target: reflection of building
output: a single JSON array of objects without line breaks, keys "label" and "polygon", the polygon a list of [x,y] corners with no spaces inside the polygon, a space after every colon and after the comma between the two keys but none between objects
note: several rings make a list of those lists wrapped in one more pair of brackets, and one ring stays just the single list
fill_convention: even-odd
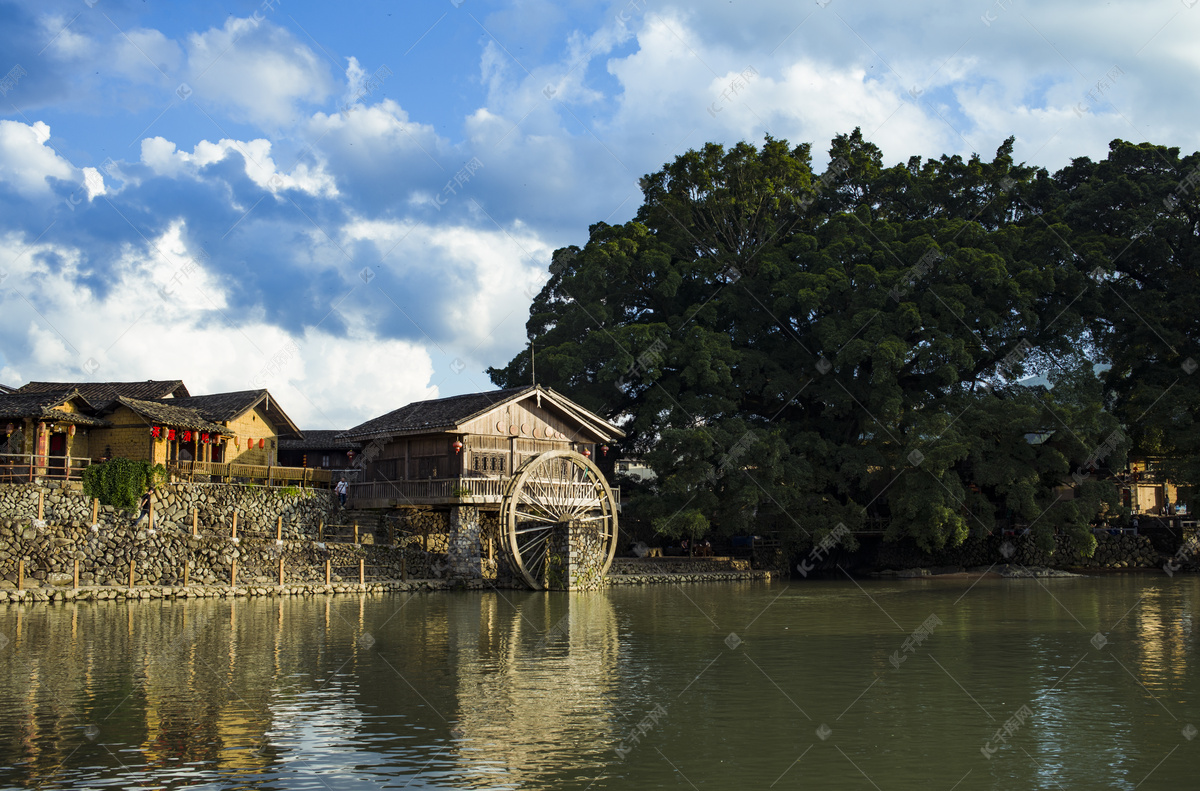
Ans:
[{"label": "reflection of building", "polygon": [[584,745],[590,750],[604,734],[616,742],[621,725],[610,704],[613,687],[618,683],[619,646],[616,615],[606,595],[549,596],[532,594],[484,595],[478,600],[479,618],[458,617],[451,630],[450,655],[456,663],[457,720],[453,728],[462,750],[457,759],[465,778],[459,787],[478,784],[490,787],[553,788],[564,765],[577,767]]}]

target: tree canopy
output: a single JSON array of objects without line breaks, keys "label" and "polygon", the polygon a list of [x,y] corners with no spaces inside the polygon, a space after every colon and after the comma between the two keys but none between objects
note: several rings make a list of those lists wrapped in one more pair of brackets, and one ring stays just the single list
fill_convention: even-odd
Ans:
[{"label": "tree canopy", "polygon": [[[1047,549],[1058,532],[1093,546],[1089,523],[1104,506],[1118,507],[1116,488],[1088,478],[1069,499],[1064,484],[1095,466],[1122,467],[1129,447],[1178,459],[1171,474],[1194,482],[1197,443],[1195,368],[1197,329],[1197,198],[1178,185],[1200,162],[1173,149],[1115,142],[1104,163],[1079,159],[1057,174],[1014,163],[1012,137],[991,158],[948,156],[884,167],[881,152],[857,131],[833,139],[824,173],[814,173],[810,148],[767,137],[761,146],[706,144],[642,179],[643,203],[632,222],[592,225],[586,245],[555,251],[547,284],[533,301],[527,328],[537,351],[538,380],[620,423],[628,434],[619,451],[646,457],[658,476],[651,489],[627,505],[665,535],[734,534],[772,525],[799,543],[820,539],[838,526],[881,525],[892,540],[908,536],[930,550],[992,531],[1000,519],[1028,525]],[[529,382],[529,352],[488,373],[500,387]]]}]

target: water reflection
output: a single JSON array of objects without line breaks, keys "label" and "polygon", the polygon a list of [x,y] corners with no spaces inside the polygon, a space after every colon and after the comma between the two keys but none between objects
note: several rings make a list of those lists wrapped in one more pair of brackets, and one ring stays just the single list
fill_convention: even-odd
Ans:
[{"label": "water reflection", "polygon": [[[1184,782],[1200,742],[1180,735],[1187,723],[1198,723],[1195,616],[1200,580],[1116,576],[1100,580],[879,583],[658,587],[585,595],[503,592],[430,595],[12,606],[0,611],[0,787],[170,787],[201,784],[233,788],[358,787],[589,788],[805,785],[842,788],[911,787],[928,779],[958,788],[1169,787]],[[908,634],[933,613],[943,622],[899,668],[889,660]],[[979,750],[1025,704],[1034,715],[985,758]],[[665,713],[639,741],[630,739],[653,706]],[[628,756],[616,747],[638,742]]]}]

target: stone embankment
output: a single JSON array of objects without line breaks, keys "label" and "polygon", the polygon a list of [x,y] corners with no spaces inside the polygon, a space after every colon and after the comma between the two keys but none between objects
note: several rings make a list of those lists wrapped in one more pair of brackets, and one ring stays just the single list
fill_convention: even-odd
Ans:
[{"label": "stone embankment", "polygon": [[1097,546],[1090,557],[1086,557],[1070,536],[1056,536],[1054,551],[1048,552],[1038,547],[1030,536],[1009,537],[995,536],[969,540],[960,546],[929,553],[924,552],[910,543],[881,543],[858,558],[835,558],[833,562],[848,566],[852,560],[859,571],[873,570],[877,571],[939,568],[960,571],[973,568],[1006,565],[1028,568],[1086,569],[1160,568],[1164,560],[1146,535],[1112,535],[1104,533],[1096,536]]},{"label": "stone embankment", "polygon": [[98,586],[60,589],[44,588],[18,590],[0,590],[0,601],[29,602],[102,601],[109,600],[126,601],[145,600],[271,596],[297,596],[359,593],[420,592],[466,589],[481,589],[494,586],[481,580],[458,581],[436,580],[382,581],[384,582],[320,584],[210,586],[185,586],[111,587]]}]

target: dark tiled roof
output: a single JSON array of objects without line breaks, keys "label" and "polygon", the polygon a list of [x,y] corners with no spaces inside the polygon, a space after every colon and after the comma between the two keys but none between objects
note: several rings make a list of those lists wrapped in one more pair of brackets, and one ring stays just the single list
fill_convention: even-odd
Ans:
[{"label": "dark tiled roof", "polygon": [[188,392],[182,380],[149,380],[141,382],[105,382],[101,383],[83,382],[31,382],[18,389],[17,393],[26,394],[78,390],[91,404],[101,407],[121,396],[144,400],[165,398],[172,395],[187,396]]},{"label": "dark tiled roof", "polygon": [[107,408],[115,408],[116,404],[121,404],[148,419],[151,424],[160,424],[171,428],[186,429],[218,434],[227,433],[227,428],[207,420],[196,410],[177,406],[168,401],[145,401],[124,397],[120,397]]},{"label": "dark tiled roof", "polygon": [[496,404],[527,391],[531,391],[533,387],[519,387],[480,393],[463,395],[412,403],[348,430],[344,436],[353,437],[394,432],[402,432],[451,427],[479,413],[484,412]]},{"label": "dark tiled roof", "polygon": [[16,392],[16,388],[11,387],[6,385],[0,384],[0,394],[7,394]]},{"label": "dark tiled roof", "polygon": [[266,389],[262,389],[168,399],[159,402],[195,410],[208,420],[216,422],[226,422],[235,419],[264,400],[268,402],[266,410],[268,416],[275,425],[277,434],[283,436],[291,434],[300,435],[298,428],[282,410],[273,396]]},{"label": "dark tiled roof", "polygon": [[266,394],[265,389],[193,396],[182,398],[169,399],[172,404],[196,410],[210,420],[219,421],[228,421],[234,419],[255,405]]},{"label": "dark tiled roof", "polygon": [[332,450],[361,450],[361,444],[352,440],[339,437],[346,432],[339,430],[304,430],[304,439],[281,439],[278,446],[282,450],[291,450],[310,451],[327,449]]},{"label": "dark tiled roof", "polygon": [[38,393],[24,393],[0,395],[0,419],[5,420],[32,418],[39,420],[50,420],[88,426],[107,426],[107,422],[101,419],[87,414],[67,412],[55,408],[70,400],[77,398],[88,411],[92,410],[86,399],[73,389]]}]

